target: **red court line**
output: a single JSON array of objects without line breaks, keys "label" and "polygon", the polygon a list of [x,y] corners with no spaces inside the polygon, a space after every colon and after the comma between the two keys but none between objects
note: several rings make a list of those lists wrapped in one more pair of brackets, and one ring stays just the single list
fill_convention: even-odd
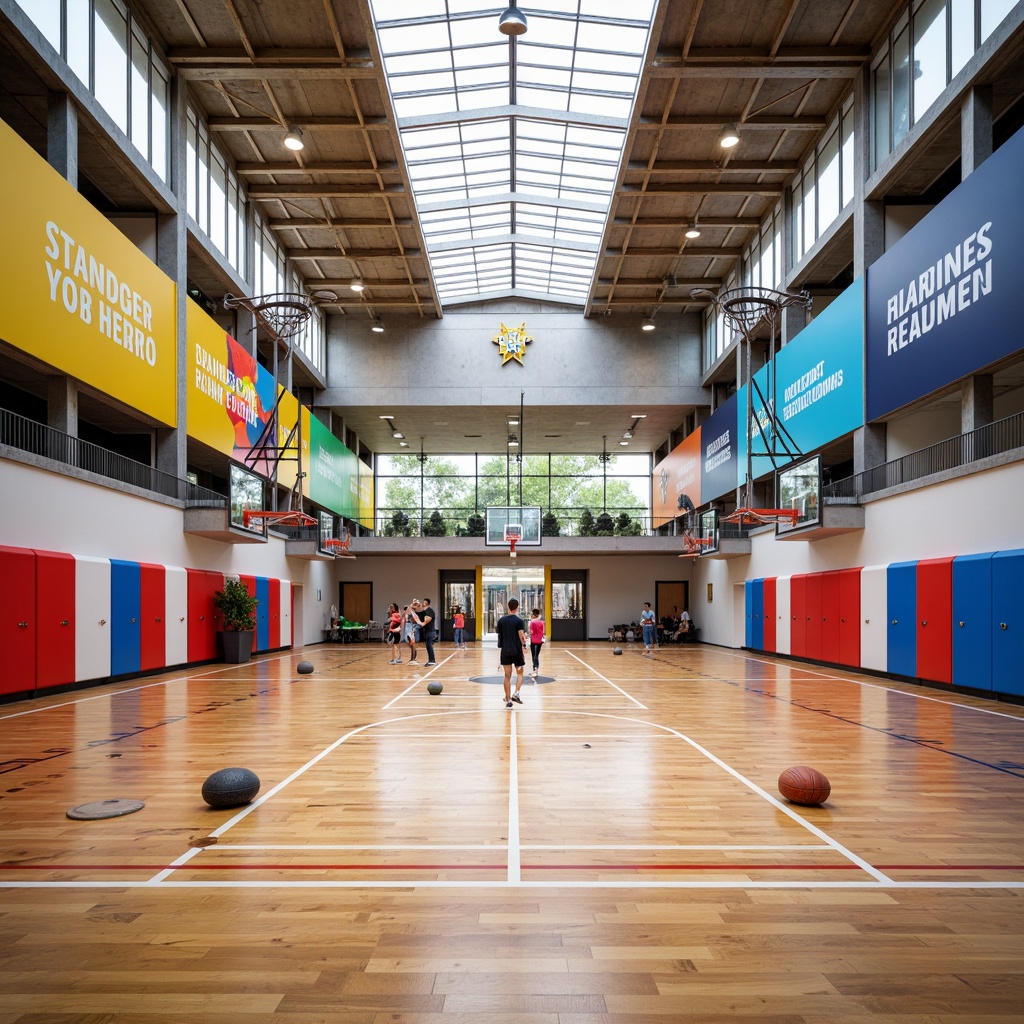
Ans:
[{"label": "red court line", "polygon": [[[83,864],[73,865],[38,864],[0,864],[0,870],[69,871],[285,871],[443,871],[507,870],[508,864],[220,864],[196,864],[189,862],[181,865],[150,865],[146,864],[112,865]],[[521,864],[521,870],[568,871],[788,871],[813,870],[863,870],[857,863],[845,862],[829,864]],[[931,871],[1024,871],[1024,865],[874,865],[878,870]]]}]

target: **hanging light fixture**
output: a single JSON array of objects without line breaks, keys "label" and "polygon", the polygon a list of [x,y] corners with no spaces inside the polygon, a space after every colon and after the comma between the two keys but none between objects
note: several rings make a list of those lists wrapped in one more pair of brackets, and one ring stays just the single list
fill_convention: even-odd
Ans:
[{"label": "hanging light fixture", "polygon": [[685,237],[689,239],[695,239],[700,237],[701,233],[699,226],[698,226],[696,217],[694,217],[685,231]]},{"label": "hanging light fixture", "polygon": [[510,36],[518,36],[524,34],[527,30],[527,18],[513,3],[504,11],[499,20],[499,31],[504,34]]},{"label": "hanging light fixture", "polygon": [[360,293],[365,290],[365,285],[361,278],[355,277],[350,282],[349,287],[353,292]]},{"label": "hanging light fixture", "polygon": [[384,333],[384,326],[380,318],[376,318],[371,321],[371,330],[375,333]]},{"label": "hanging light fixture", "polygon": [[641,324],[641,330],[647,332],[652,331],[656,328],[652,318],[645,318]]},{"label": "hanging light fixture", "polygon": [[730,123],[723,128],[718,137],[718,144],[723,148],[730,149],[736,146],[739,141],[738,129],[735,123]]},{"label": "hanging light fixture", "polygon": [[304,149],[303,131],[299,128],[289,126],[288,131],[284,139],[284,144],[286,148],[297,152]]}]

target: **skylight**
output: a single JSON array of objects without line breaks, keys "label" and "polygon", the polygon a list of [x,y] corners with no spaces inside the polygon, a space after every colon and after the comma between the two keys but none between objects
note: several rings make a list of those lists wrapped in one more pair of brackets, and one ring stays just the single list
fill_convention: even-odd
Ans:
[{"label": "skylight", "polygon": [[588,294],[611,201],[649,33],[655,0],[636,0],[626,8],[609,0],[540,0],[522,9],[529,23],[526,34],[508,38],[498,31],[498,18],[505,5],[487,7],[474,0],[371,0],[382,56],[437,291],[444,305],[492,297],[525,296],[583,305]]}]

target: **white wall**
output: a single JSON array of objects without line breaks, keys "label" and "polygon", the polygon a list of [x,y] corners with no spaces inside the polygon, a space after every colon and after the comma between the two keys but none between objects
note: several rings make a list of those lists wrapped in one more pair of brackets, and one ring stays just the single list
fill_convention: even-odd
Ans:
[{"label": "white wall", "polygon": [[891,461],[961,434],[961,411],[958,392],[957,401],[921,410],[888,422],[886,432],[886,459]]},{"label": "white wall", "polygon": [[265,544],[227,544],[183,533],[183,510],[15,462],[0,461],[0,494],[4,495],[0,518],[0,544],[94,556],[277,578],[302,584],[304,636],[296,635],[296,646],[320,641],[331,603],[336,600],[338,567],[357,564],[353,562],[317,562],[285,557],[285,541],[273,537]]},{"label": "white wall", "polygon": [[[732,560],[700,559],[693,568],[691,587],[691,613],[700,623],[703,641],[732,647],[736,611],[730,598],[734,584],[744,580],[904,561],[1024,547],[1024,517],[1019,510],[1024,491],[1024,463],[1015,463],[865,504],[865,530],[810,542],[776,541],[772,528],[753,537],[751,556]],[[707,582],[714,582],[714,601],[708,605],[705,594]],[[742,588],[737,599],[742,602]]]}]

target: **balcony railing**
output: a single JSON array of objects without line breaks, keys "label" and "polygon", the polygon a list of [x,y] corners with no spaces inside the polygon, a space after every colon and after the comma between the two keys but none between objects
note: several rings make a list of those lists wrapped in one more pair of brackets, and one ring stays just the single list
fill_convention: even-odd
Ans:
[{"label": "balcony railing", "polygon": [[7,410],[0,409],[0,444],[80,469],[104,478],[181,501],[188,507],[225,508],[228,499],[217,492],[171,475]]},{"label": "balcony railing", "polygon": [[854,476],[828,484],[823,489],[823,502],[840,504],[858,500],[861,496],[921,479],[928,476],[966,466],[985,458],[1024,447],[1024,412],[1013,415],[867,470]]},{"label": "balcony railing", "polygon": [[[434,509],[425,510],[421,521],[419,509],[380,508],[377,513],[373,530],[376,536],[418,537],[423,536],[483,536],[482,522],[476,525],[477,533],[473,533],[474,525],[469,522],[473,510],[437,508],[438,519],[432,519]],[[653,534],[651,516],[634,510],[609,509],[610,523],[600,520],[601,512],[592,512],[593,523],[588,524],[583,521],[580,509],[555,509],[558,531],[551,536],[643,536]],[[548,509],[542,509],[542,515],[547,513]]]}]

